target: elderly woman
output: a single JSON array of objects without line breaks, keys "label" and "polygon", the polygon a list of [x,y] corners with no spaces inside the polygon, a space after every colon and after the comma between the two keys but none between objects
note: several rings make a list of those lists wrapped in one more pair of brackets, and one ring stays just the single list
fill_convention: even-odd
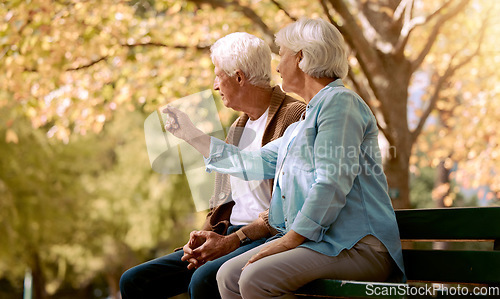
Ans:
[{"label": "elderly woman", "polygon": [[278,70],[282,77],[284,91],[298,93],[308,104],[303,120],[291,125],[282,137],[268,144],[258,151],[242,151],[217,139],[204,135],[193,126],[184,114],[171,108],[182,128],[171,132],[189,142],[206,157],[207,170],[225,173],[249,180],[275,177],[273,193],[268,221],[280,234],[272,240],[224,263],[217,273],[219,290],[223,298],[238,298],[293,297],[293,291],[312,280],[323,278],[376,281],[405,279],[400,240],[394,212],[387,191],[387,182],[381,166],[377,123],[370,109],[356,93],[344,87],[341,79],[347,75],[348,67],[342,36],[334,26],[323,20],[302,19],[281,30],[276,36],[281,58]]}]

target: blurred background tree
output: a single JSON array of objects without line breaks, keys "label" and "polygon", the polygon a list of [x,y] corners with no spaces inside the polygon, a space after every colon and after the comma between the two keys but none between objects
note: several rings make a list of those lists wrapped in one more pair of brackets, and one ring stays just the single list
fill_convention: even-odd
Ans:
[{"label": "blurred background tree", "polygon": [[[203,214],[195,213],[185,176],[155,174],[150,167],[144,140],[143,120],[160,105],[212,87],[213,70],[208,47],[219,38],[234,31],[247,31],[268,41],[275,55],[274,33],[299,17],[322,17],[337,26],[347,41],[351,68],[346,83],[363,97],[378,118],[385,155],[385,167],[395,208],[470,205],[479,204],[462,193],[462,189],[474,190],[487,185],[482,204],[498,204],[500,156],[499,141],[496,125],[500,115],[498,76],[500,54],[496,48],[500,34],[497,17],[500,7],[495,0],[361,0],[338,1],[334,0],[302,1],[205,0],[185,1],[139,0],[133,1],[14,0],[0,3],[0,236],[0,285],[8,285],[9,292],[20,292],[25,271],[29,268],[33,274],[36,298],[95,297],[117,296],[117,283],[122,272],[130,266],[170,251],[186,241],[188,231],[199,226]],[[225,126],[236,116],[225,110],[220,116]],[[273,55],[273,66],[280,58]],[[274,83],[281,83],[275,73]]]}]

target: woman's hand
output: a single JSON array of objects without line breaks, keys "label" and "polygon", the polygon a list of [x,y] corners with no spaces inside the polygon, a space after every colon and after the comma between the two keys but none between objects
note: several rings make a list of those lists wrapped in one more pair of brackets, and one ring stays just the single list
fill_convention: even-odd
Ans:
[{"label": "woman's hand", "polygon": [[169,106],[167,106],[162,112],[167,115],[165,126],[165,130],[169,132],[175,136],[186,141],[193,137],[194,133],[199,130],[197,129],[187,115],[183,112],[176,108]]},{"label": "woman's hand", "polygon": [[165,129],[167,131],[179,138],[182,139],[190,144],[204,156],[208,158],[210,151],[210,136],[195,127],[195,126],[186,114],[176,108],[169,106],[167,106],[162,112],[168,115],[166,120]]},{"label": "woman's hand", "polygon": [[258,260],[268,256],[289,250],[295,248],[304,242],[306,238],[292,230],[288,231],[284,236],[273,242],[267,246],[263,247],[259,252],[251,257],[247,263],[242,269],[242,270],[250,264]]}]

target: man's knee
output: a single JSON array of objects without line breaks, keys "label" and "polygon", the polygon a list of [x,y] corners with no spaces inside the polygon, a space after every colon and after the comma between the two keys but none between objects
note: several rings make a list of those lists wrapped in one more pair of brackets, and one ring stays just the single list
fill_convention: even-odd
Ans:
[{"label": "man's knee", "polygon": [[219,267],[213,267],[210,261],[196,270],[191,277],[189,285],[189,294],[195,294],[199,290],[217,289],[216,274]]},{"label": "man's knee", "polygon": [[131,268],[124,272],[121,277],[119,282],[120,292],[122,293],[122,297],[126,298],[126,294],[130,292],[131,291],[136,289],[134,282],[136,278],[136,272],[134,268]]}]

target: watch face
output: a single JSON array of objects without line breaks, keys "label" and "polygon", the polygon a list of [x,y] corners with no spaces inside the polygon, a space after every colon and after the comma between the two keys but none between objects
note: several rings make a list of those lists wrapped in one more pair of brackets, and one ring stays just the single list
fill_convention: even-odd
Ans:
[{"label": "watch face", "polygon": [[241,246],[242,245],[245,245],[251,242],[251,238],[250,240],[247,236],[246,238],[240,241]]}]

